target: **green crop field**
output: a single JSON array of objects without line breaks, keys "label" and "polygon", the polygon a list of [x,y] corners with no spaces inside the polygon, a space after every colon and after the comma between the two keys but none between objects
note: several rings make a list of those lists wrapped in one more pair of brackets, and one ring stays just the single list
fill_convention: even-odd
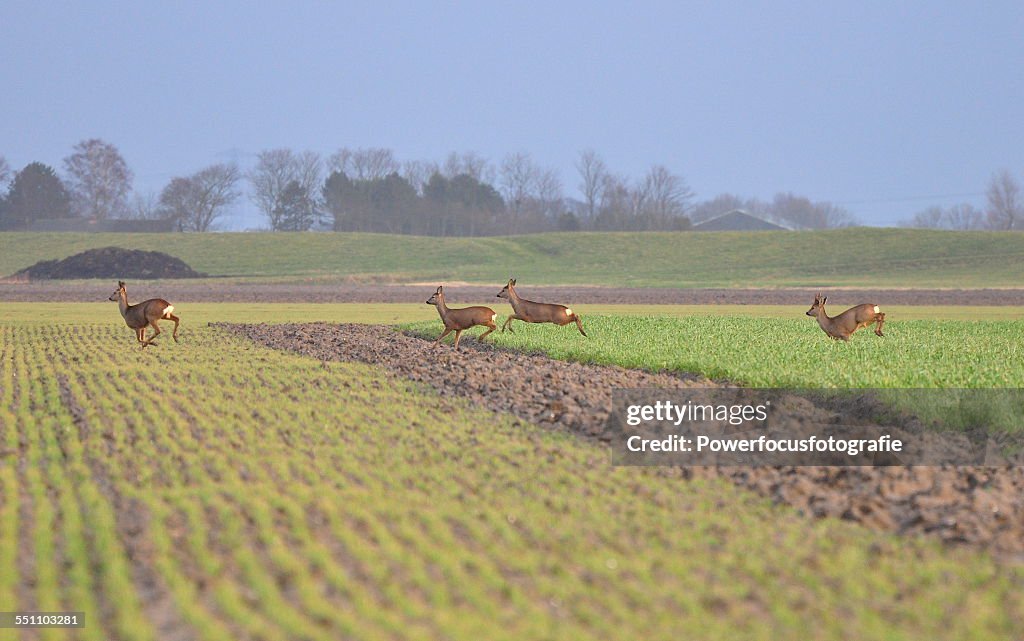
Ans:
[{"label": "green crop field", "polygon": [[[990,430],[1024,432],[1019,417],[1023,410],[1018,395],[988,396],[968,402],[953,396],[943,398],[899,391],[909,388],[978,389],[1024,389],[1024,321],[1016,307],[1002,317],[1016,320],[935,320],[934,314],[912,308],[893,309],[889,317],[903,320],[886,322],[884,339],[876,337],[871,329],[861,330],[845,343],[828,339],[815,321],[787,307],[763,307],[744,316],[707,312],[681,316],[586,316],[584,322],[589,338],[582,337],[575,328],[514,322],[515,333],[491,333],[495,344],[516,350],[543,352],[554,358],[651,370],[694,373],[747,386],[767,388],[890,388],[881,395],[891,406],[912,413],[927,421],[939,421],[950,428],[958,428],[979,420]],[[406,328],[425,337],[436,337],[440,322],[407,323]],[[985,317],[977,309],[962,318]],[[979,405],[992,404],[979,415]]]},{"label": "green crop field", "polygon": [[[1017,320],[983,321],[949,320],[902,320],[886,322],[884,339],[875,336],[871,329],[861,330],[848,342],[832,341],[820,330],[815,320],[802,315],[788,318],[766,318],[713,315],[696,315],[682,318],[625,316],[583,316],[589,339],[581,336],[575,328],[514,322],[515,333],[493,333],[495,344],[519,350],[541,351],[557,358],[646,369],[689,372],[757,387],[912,388],[1024,388],[1024,322],[1016,309]],[[437,332],[439,322],[422,322],[408,327],[428,337]]]},{"label": "green crop field", "polygon": [[365,234],[315,233],[136,234],[0,233],[0,278],[45,259],[59,259],[90,248],[107,246],[164,251],[184,260],[194,268],[212,275],[267,280],[294,279],[428,280],[501,283],[513,273],[525,284],[596,284],[618,286],[700,287],[723,286],[1020,287],[1024,281],[1024,232],[952,232],[923,230],[859,228],[817,232],[593,233],[561,233],[489,238],[434,238]]},{"label": "green crop field", "polygon": [[[1014,639],[1024,614],[1020,567],[1005,566],[980,551],[947,548],[927,539],[897,538],[837,520],[812,520],[724,483],[683,481],[671,469],[611,468],[602,446],[486,413],[384,375],[371,366],[320,362],[252,345],[204,323],[212,317],[263,320],[249,305],[183,307],[182,343],[140,350],[112,306],[0,306],[0,601],[6,609],[87,611],[87,627],[69,634],[48,630],[37,638],[134,639]],[[310,307],[264,310],[266,320],[312,320]],[[415,320],[400,309],[362,310],[361,321]],[[795,325],[789,328],[808,348],[835,355],[838,345],[824,340],[812,349],[812,332]],[[616,320],[594,317],[586,320],[598,338],[616,329]],[[344,320],[344,308],[324,305],[323,314]],[[914,326],[893,327],[893,346]],[[880,350],[869,335],[853,349]],[[540,341],[541,334],[523,330],[517,339]],[[1020,337],[1014,324],[998,327]]]}]

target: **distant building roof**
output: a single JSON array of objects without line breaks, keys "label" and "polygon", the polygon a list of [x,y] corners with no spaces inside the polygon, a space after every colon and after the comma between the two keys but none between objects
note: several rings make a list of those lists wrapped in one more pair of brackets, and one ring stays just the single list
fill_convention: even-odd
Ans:
[{"label": "distant building roof", "polygon": [[169,232],[174,231],[174,223],[170,220],[141,220],[119,219],[94,220],[83,218],[69,218],[65,219],[46,219],[33,221],[27,226],[28,231],[49,232]]},{"label": "distant building roof", "polygon": [[692,231],[772,231],[787,230],[788,228],[768,221],[750,214],[744,210],[736,209],[693,226]]}]

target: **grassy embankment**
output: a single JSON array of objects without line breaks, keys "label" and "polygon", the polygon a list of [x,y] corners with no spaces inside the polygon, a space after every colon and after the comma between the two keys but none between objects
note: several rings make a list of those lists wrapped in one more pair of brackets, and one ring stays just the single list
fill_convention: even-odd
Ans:
[{"label": "grassy embankment", "polygon": [[253,280],[276,280],[461,281],[498,284],[514,273],[522,284],[588,284],[651,287],[763,287],[795,286],[818,287],[1020,287],[1024,282],[1024,234],[861,228],[820,232],[624,233],[569,233],[485,238],[434,238],[363,234],[304,233],[134,234],[0,233],[0,277],[42,260],[62,258],[89,248],[109,246],[165,251],[186,261],[195,269],[212,275]]}]

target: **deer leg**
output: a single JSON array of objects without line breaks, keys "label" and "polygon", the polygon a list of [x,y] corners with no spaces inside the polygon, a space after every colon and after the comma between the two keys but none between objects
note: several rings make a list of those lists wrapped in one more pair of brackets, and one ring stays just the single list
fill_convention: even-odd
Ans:
[{"label": "deer leg", "polygon": [[180,321],[180,318],[172,314],[168,314],[165,318],[174,321],[174,328],[172,333],[172,337],[176,343],[178,342],[177,335],[179,325]]},{"label": "deer leg", "polygon": [[490,329],[480,335],[479,340],[481,342],[491,333],[497,329],[497,325],[492,323],[486,326]]},{"label": "deer leg", "polygon": [[453,330],[451,329],[446,327],[442,334],[434,341],[434,346],[435,346]]},{"label": "deer leg", "polygon": [[454,345],[454,347],[457,351],[459,344],[460,338],[463,331],[462,329],[458,329],[460,330],[456,330],[455,340]]},{"label": "deer leg", "polygon": [[513,314],[508,317],[502,327],[502,333],[504,333],[505,329],[508,329],[510,333],[515,333],[511,326],[512,320],[516,319],[526,321],[523,317]]},{"label": "deer leg", "polygon": [[880,313],[875,316],[877,323],[875,330],[875,334],[878,336],[884,336],[882,329],[884,325],[885,319],[885,313]]},{"label": "deer leg", "polygon": [[585,337],[588,337],[584,330],[582,326],[581,320],[579,316],[574,314],[573,319],[581,334]]},{"label": "deer leg", "polygon": [[154,340],[161,332],[156,320],[152,320],[154,321],[150,321],[149,326],[153,328],[154,332],[153,334],[146,342],[147,345],[156,345]]}]

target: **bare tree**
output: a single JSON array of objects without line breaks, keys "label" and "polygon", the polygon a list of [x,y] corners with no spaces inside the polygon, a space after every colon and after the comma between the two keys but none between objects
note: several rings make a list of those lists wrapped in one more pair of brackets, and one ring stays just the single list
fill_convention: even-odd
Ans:
[{"label": "bare tree", "polygon": [[318,153],[311,151],[304,151],[295,155],[295,176],[294,180],[298,182],[306,197],[315,200],[314,196],[319,188],[322,180],[323,164]]},{"label": "bare tree", "polygon": [[983,229],[985,225],[985,218],[982,212],[968,203],[962,203],[950,207],[946,212],[946,219],[949,228],[955,230],[974,230]]},{"label": "bare tree", "polygon": [[851,212],[839,206],[827,201],[811,202],[808,198],[790,193],[778,193],[769,207],[771,217],[800,229],[821,229],[843,227],[855,225],[857,221]]},{"label": "bare tree", "polygon": [[411,185],[416,189],[418,195],[423,195],[423,188],[430,179],[433,174],[441,172],[436,162],[415,160],[416,161],[407,161],[402,164],[401,176]]},{"label": "bare tree", "polygon": [[68,177],[67,184],[72,195],[73,209],[78,215],[93,219],[102,219],[124,215],[127,210],[127,196],[131,190],[133,174],[115,146],[98,139],[89,139],[79,142],[73,149],[73,153],[64,159],[64,166]]},{"label": "bare tree", "polygon": [[155,220],[163,217],[160,208],[159,197],[151,191],[147,191],[145,194],[135,191],[129,201],[126,215],[128,219],[143,220]]},{"label": "bare tree", "polygon": [[9,164],[4,156],[0,155],[0,185],[6,185],[10,180],[12,176]]},{"label": "bare tree", "polygon": [[302,197],[314,203],[321,184],[322,162],[316,152],[308,151],[297,154],[285,148],[261,151],[257,156],[257,164],[249,174],[249,179],[253,188],[253,200],[273,224],[275,208],[279,207],[284,190],[294,181],[303,191]]},{"label": "bare tree", "polygon": [[253,190],[253,200],[257,205],[268,217],[276,205],[279,196],[290,181],[294,179],[294,156],[291,150],[284,148],[261,151],[257,156],[257,163],[254,169],[248,174]]},{"label": "bare tree", "polygon": [[941,229],[946,227],[945,212],[941,207],[933,206],[914,214],[910,220],[904,222],[902,226],[930,229]]},{"label": "bare tree", "polygon": [[600,200],[601,204],[594,222],[594,227],[599,230],[610,231],[617,231],[630,229],[635,215],[635,207],[639,197],[630,186],[629,181],[626,177],[607,173],[603,180]]},{"label": "bare tree", "polygon": [[540,169],[536,177],[536,198],[541,214],[552,221],[556,219],[564,211],[564,195],[561,180],[554,169]]},{"label": "bare tree", "polygon": [[174,178],[160,194],[160,211],[163,217],[175,220],[180,230],[202,232],[209,231],[215,222],[241,195],[236,187],[242,176],[234,164],[217,164],[206,168],[190,176]]},{"label": "bare tree", "polygon": [[556,171],[536,165],[527,153],[519,152],[507,155],[501,164],[499,176],[500,188],[504,195],[507,208],[511,214],[509,232],[514,233],[549,230],[565,208],[561,182]]},{"label": "bare tree", "polygon": [[643,182],[643,191],[645,195],[644,212],[650,216],[656,225],[667,227],[673,219],[682,218],[692,207],[692,202],[694,195],[682,177],[672,173],[665,167],[656,164],[648,173]]},{"label": "bare tree", "polygon": [[589,220],[594,220],[601,205],[601,197],[605,190],[605,183],[608,176],[608,171],[604,162],[594,150],[585,150],[580,152],[579,158],[576,163],[576,168],[579,173],[581,181],[579,187],[584,199],[586,215]]},{"label": "bare tree", "polygon": [[351,158],[354,152],[351,148],[343,147],[329,157],[327,164],[327,171],[328,175],[337,172],[348,174],[351,170]]},{"label": "bare tree", "polygon": [[520,231],[522,214],[532,193],[536,177],[536,169],[528,154],[524,152],[509,153],[502,161],[500,169],[500,188],[506,203],[512,215],[512,234]]},{"label": "bare tree", "polygon": [[695,224],[708,220],[735,210],[750,210],[749,203],[736,195],[730,194],[721,194],[712,199],[699,203],[687,214]]},{"label": "bare tree", "polygon": [[381,179],[393,173],[398,172],[401,167],[392,150],[384,148],[368,148],[354,149],[343,148],[330,157],[330,170],[344,172],[352,180],[368,180]]},{"label": "bare tree", "polygon": [[495,170],[489,161],[472,151],[460,153],[452,152],[446,157],[441,174],[450,179],[460,175],[466,175],[480,182],[492,183],[495,178]]},{"label": "bare tree", "polygon": [[947,209],[939,207],[931,207],[915,214],[910,220],[905,222],[905,226],[921,228],[958,230],[977,230],[985,227],[985,218],[982,212],[971,205],[966,203],[954,205]]},{"label": "bare tree", "polygon": [[1020,186],[1008,170],[1001,170],[992,177],[987,192],[987,214],[989,226],[993,229],[1002,230],[1024,229],[1024,203],[1021,199]]}]

